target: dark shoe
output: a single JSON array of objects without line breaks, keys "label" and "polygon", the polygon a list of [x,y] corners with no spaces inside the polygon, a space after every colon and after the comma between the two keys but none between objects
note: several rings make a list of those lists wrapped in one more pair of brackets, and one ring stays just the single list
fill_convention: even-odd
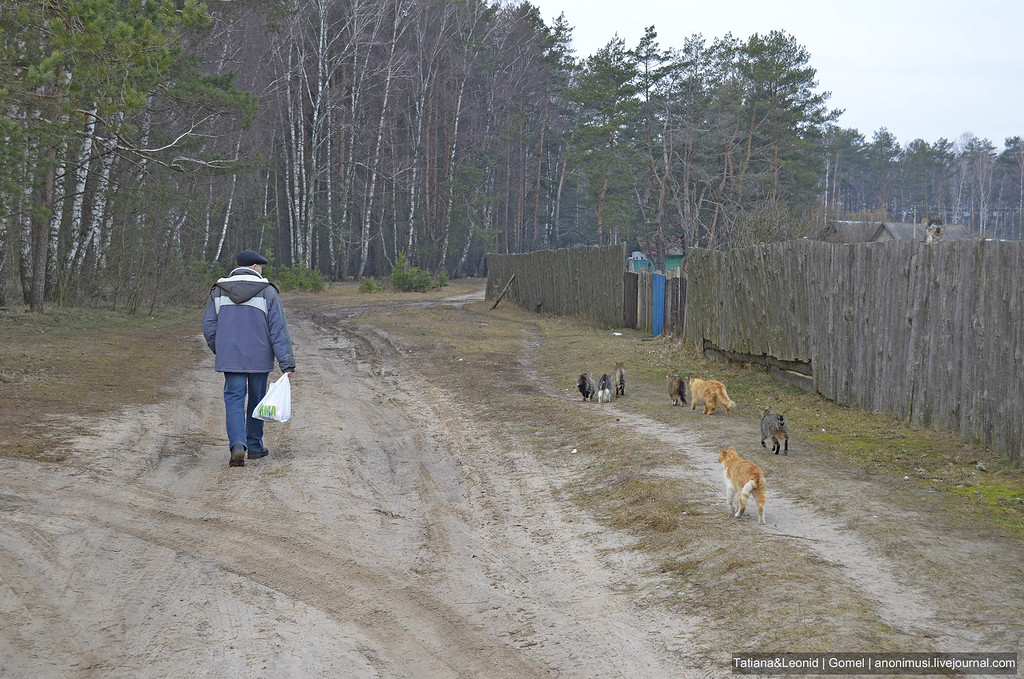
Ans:
[{"label": "dark shoe", "polygon": [[237,444],[231,447],[231,455],[229,463],[230,467],[245,467],[245,447],[239,444]]},{"label": "dark shoe", "polygon": [[248,450],[248,459],[252,460],[257,459],[264,457],[268,454],[269,450],[265,448],[259,451],[253,450]]}]

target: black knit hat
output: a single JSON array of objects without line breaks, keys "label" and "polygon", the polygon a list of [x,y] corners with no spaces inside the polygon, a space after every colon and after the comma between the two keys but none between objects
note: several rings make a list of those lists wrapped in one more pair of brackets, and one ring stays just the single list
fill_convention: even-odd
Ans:
[{"label": "black knit hat", "polygon": [[254,265],[260,265],[269,264],[268,260],[258,253],[251,250],[245,250],[238,253],[236,259],[238,266],[247,267]]}]

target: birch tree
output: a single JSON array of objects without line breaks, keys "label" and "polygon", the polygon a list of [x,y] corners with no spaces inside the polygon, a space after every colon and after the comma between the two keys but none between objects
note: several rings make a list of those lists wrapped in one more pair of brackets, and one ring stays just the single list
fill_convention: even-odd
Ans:
[{"label": "birch tree", "polygon": [[373,226],[374,215],[373,210],[385,131],[385,125],[389,112],[389,104],[398,66],[399,52],[398,43],[409,26],[408,20],[412,4],[411,0],[394,0],[391,10],[391,25],[390,38],[385,46],[384,90],[380,106],[380,114],[377,122],[374,148],[370,160],[368,186],[362,223],[360,257],[360,263],[357,277],[362,278],[368,260],[370,240],[377,234],[383,241],[382,224],[374,231]]},{"label": "birch tree", "polygon": [[411,123],[410,127],[413,131],[410,141],[410,178],[408,183],[407,234],[405,245],[409,263],[415,264],[417,260],[415,247],[417,242],[416,222],[418,214],[420,219],[426,219],[426,209],[420,205],[420,200],[425,191],[421,191],[420,182],[425,169],[427,151],[424,138],[427,127],[431,100],[443,62],[443,55],[447,44],[444,36],[449,35],[456,16],[456,6],[451,3],[432,4],[423,2],[416,4],[411,34],[417,57],[413,77],[414,92],[412,96]]}]

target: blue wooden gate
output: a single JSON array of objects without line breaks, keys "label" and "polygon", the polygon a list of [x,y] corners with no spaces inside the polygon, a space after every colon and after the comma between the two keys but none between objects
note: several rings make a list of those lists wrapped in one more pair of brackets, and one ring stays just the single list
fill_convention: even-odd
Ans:
[{"label": "blue wooden gate", "polygon": [[652,305],[652,331],[654,336],[659,336],[663,332],[665,316],[665,295],[666,279],[665,275],[656,273],[653,278]]}]

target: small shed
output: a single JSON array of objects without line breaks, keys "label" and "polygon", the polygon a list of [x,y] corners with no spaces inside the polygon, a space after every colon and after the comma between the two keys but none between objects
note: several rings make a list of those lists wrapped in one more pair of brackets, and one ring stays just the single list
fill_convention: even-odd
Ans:
[{"label": "small shed", "polygon": [[[877,227],[871,240],[875,242],[881,242],[895,240],[926,240],[928,228],[926,224],[887,222],[881,222]],[[970,240],[972,237],[969,231],[964,225],[956,224],[941,225],[943,241],[958,240]]]},{"label": "small shed", "polygon": [[669,250],[666,255],[666,263],[665,268],[666,272],[670,271],[674,269],[681,268],[684,257],[684,252],[679,250]]},{"label": "small shed", "polygon": [[640,251],[634,251],[629,257],[627,261],[627,270],[632,272],[653,271],[653,262]]}]

